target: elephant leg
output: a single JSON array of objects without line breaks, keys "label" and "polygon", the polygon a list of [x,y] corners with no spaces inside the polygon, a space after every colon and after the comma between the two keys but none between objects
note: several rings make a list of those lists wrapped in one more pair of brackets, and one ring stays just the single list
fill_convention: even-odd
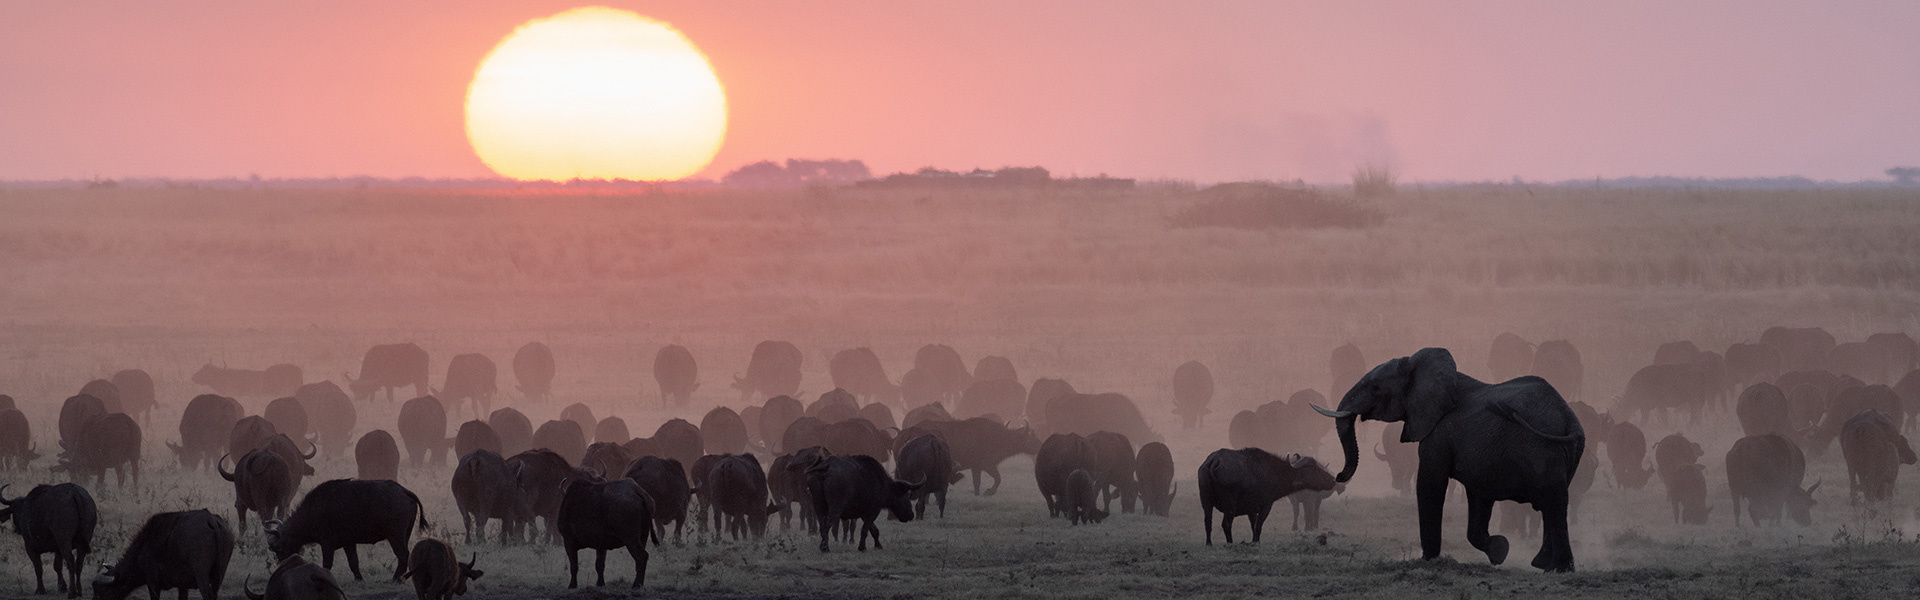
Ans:
[{"label": "elephant leg", "polygon": [[1550,572],[1574,572],[1574,563],[1568,530],[1567,509],[1567,500],[1564,490],[1535,503],[1541,508],[1543,527],[1541,549],[1532,562],[1532,566]]},{"label": "elephant leg", "polygon": [[1442,525],[1445,503],[1449,480],[1439,465],[1429,463],[1438,461],[1422,460],[1416,483],[1416,497],[1423,559],[1439,558],[1442,542]]},{"label": "elephant leg", "polygon": [[[1495,501],[1469,493],[1468,499],[1468,526],[1467,537],[1473,547],[1486,553],[1491,565],[1502,565],[1509,551],[1509,543],[1504,535],[1489,535],[1489,525]],[[1507,521],[1511,520],[1512,513],[1503,513],[1503,529],[1506,529]]]}]

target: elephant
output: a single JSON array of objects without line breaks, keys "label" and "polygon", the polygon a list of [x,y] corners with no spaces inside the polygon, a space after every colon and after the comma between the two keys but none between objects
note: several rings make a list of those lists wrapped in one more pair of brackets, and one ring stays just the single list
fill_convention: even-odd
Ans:
[{"label": "elephant", "polygon": [[1419,465],[1415,484],[1423,559],[1440,557],[1442,522],[1449,479],[1462,483],[1469,503],[1468,541],[1497,566],[1505,561],[1510,546],[1505,536],[1489,535],[1488,526],[1495,502],[1505,500],[1529,504],[1542,513],[1542,544],[1531,565],[1544,571],[1571,572],[1575,567],[1568,530],[1569,490],[1585,451],[1585,434],[1572,408],[1544,379],[1528,375],[1497,384],[1484,383],[1459,372],[1452,354],[1445,348],[1427,348],[1376,366],[1345,394],[1336,411],[1314,406],[1320,414],[1334,419],[1346,462],[1336,481],[1346,483],[1356,471],[1359,456],[1355,430],[1356,420],[1403,421],[1402,442],[1418,443]]}]

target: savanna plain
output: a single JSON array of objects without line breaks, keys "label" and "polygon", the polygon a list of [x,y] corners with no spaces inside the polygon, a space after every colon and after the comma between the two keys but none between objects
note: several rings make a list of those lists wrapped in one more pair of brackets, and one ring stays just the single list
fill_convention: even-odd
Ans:
[{"label": "savanna plain", "polygon": [[[1482,375],[1496,334],[1574,342],[1585,359],[1584,401],[1606,411],[1661,343],[1688,339],[1709,350],[1756,340],[1767,326],[1824,327],[1843,342],[1899,330],[1920,336],[1920,192],[1912,188],[1729,189],[1499,185],[1412,187],[1365,199],[1338,188],[1317,195],[1385,218],[1353,227],[1197,227],[1182,218],[1206,197],[1189,185],[1152,183],[1131,190],[818,188],[788,191],[277,189],[0,189],[0,387],[29,417],[42,454],[52,455],[60,402],[89,380],[137,367],[154,375],[160,403],[145,438],[142,487],[93,486],[102,514],[92,562],[116,559],[148,513],[206,507],[232,519],[232,486],[211,472],[181,470],[166,447],[188,398],[211,391],[189,380],[199,366],[302,365],[309,383],[357,370],[362,351],[375,344],[413,342],[428,350],[436,386],[451,355],[478,351],[503,366],[496,406],[515,406],[540,424],[574,401],[626,420],[637,436],[674,417],[696,421],[713,406],[746,406],[729,386],[759,340],[789,340],[802,349],[805,400],[831,389],[826,360],[840,349],[872,347],[896,380],[922,344],[949,344],[969,363],[987,354],[1011,358],[1021,378],[1062,377],[1083,392],[1119,392],[1131,398],[1173,451],[1178,491],[1169,517],[1118,514],[1095,526],[1048,518],[1026,455],[1008,460],[1000,493],[986,498],[956,485],[943,518],[880,525],[886,549],[817,551],[818,539],[774,524],[766,538],[734,542],[697,528],[655,550],[641,596],[845,598],[1377,597],[1790,598],[1920,597],[1920,479],[1907,472],[1890,501],[1850,504],[1839,451],[1809,457],[1807,481],[1822,480],[1812,526],[1734,527],[1721,458],[1741,432],[1729,411],[1710,409],[1700,424],[1656,419],[1641,423],[1650,441],[1678,431],[1704,446],[1711,517],[1705,525],[1675,525],[1659,482],[1637,491],[1616,488],[1605,461],[1571,528],[1578,573],[1545,575],[1526,565],[1540,540],[1517,535],[1508,565],[1492,566],[1465,542],[1465,501],[1448,502],[1445,559],[1420,561],[1414,501],[1389,486],[1387,466],[1365,449],[1354,482],[1326,501],[1319,531],[1293,531],[1282,499],[1259,544],[1204,544],[1194,470],[1210,451],[1227,446],[1232,414],[1310,388],[1330,396],[1329,352],[1353,342],[1371,365],[1433,345],[1452,349],[1464,373]],[[425,500],[431,529],[485,569],[468,598],[584,598],[627,595],[633,569],[623,550],[609,555],[607,588],[568,590],[563,553],[550,545],[466,543],[449,489],[451,467],[403,468],[399,481]],[[666,343],[687,346],[698,360],[701,386],[688,407],[664,408],[650,371],[653,353]],[[1208,417],[1188,430],[1172,412],[1172,372],[1189,359],[1208,364],[1218,385]],[[552,347],[559,365],[552,400],[536,404],[512,389],[511,354],[530,340]],[[244,578],[257,588],[274,566],[256,520],[242,531],[223,595],[237,597]],[[412,587],[386,583],[394,560],[383,546],[361,546],[365,582],[333,569],[353,597],[412,597]],[[29,596],[33,575],[16,535],[0,538],[0,596]],[[0,476],[12,497],[34,484],[66,480],[49,457]],[[355,434],[394,427],[398,404],[360,403]],[[320,457],[315,481],[354,475],[351,452]],[[1324,437],[1289,448],[1340,465],[1330,419]],[[242,398],[251,415],[270,398]]]}]

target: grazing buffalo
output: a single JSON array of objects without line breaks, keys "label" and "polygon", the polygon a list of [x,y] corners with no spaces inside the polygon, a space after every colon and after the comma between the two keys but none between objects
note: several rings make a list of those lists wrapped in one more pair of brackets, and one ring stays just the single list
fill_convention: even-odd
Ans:
[{"label": "grazing buffalo", "polygon": [[633,438],[625,421],[618,416],[610,416],[598,421],[593,428],[593,441],[617,444],[625,444]]},{"label": "grazing buffalo", "polygon": [[910,369],[902,375],[898,388],[900,403],[904,406],[922,405],[932,403],[939,403],[949,401],[942,394],[933,375],[929,372],[918,369]]},{"label": "grazing buffalo", "polygon": [[1337,395],[1342,395],[1356,383],[1368,370],[1368,364],[1361,351],[1355,344],[1347,343],[1333,350],[1329,357],[1330,390]]},{"label": "grazing buffalo", "polygon": [[287,462],[276,453],[263,449],[255,449],[236,461],[234,472],[224,470],[224,455],[216,465],[216,470],[222,478],[234,484],[234,506],[241,531],[246,529],[248,510],[257,513],[262,523],[287,516],[297,487],[297,480]]},{"label": "grazing buffalo", "polygon": [[890,460],[892,453],[892,440],[888,434],[864,419],[851,418],[823,426],[820,431],[820,444],[835,454],[844,455],[864,455],[871,456],[882,463]]},{"label": "grazing buffalo", "polygon": [[751,401],[757,395],[761,397],[788,396],[796,394],[801,380],[801,370],[803,355],[797,347],[788,341],[761,341],[753,350],[745,377],[735,375],[732,388],[741,392],[740,400],[744,402]]},{"label": "grazing buffalo", "polygon": [[1131,441],[1124,435],[1102,430],[1086,438],[1095,451],[1095,469],[1089,471],[1093,476],[1104,506],[1109,506],[1114,497],[1121,498],[1123,512],[1132,514],[1138,490],[1135,475],[1135,450]]},{"label": "grazing buffalo", "polygon": [[1083,520],[1091,524],[1099,523],[1110,514],[1101,508],[1100,493],[1095,490],[1099,487],[1094,476],[1084,469],[1075,469],[1067,477],[1064,494],[1060,502],[1063,506],[1071,525],[1078,525]]},{"label": "grazing buffalo", "polygon": [[0,468],[10,471],[25,468],[33,460],[39,457],[32,442],[31,427],[24,413],[12,408],[0,408]]},{"label": "grazing buffalo", "polygon": [[757,538],[765,535],[767,515],[771,513],[766,475],[757,459],[751,454],[739,455],[721,455],[713,464],[705,480],[697,484],[697,492],[712,505],[715,535],[722,531],[730,533],[733,539],[740,540],[750,535]]},{"label": "grazing buffalo", "polygon": [[[954,412],[955,416],[963,419],[991,415],[997,416],[998,420],[1005,421],[1015,419],[1024,413],[1027,389],[1016,380],[1002,378],[976,380],[961,393]],[[931,404],[928,406],[941,406],[938,404]],[[885,406],[879,404],[869,406]]]},{"label": "grazing buffalo", "polygon": [[1868,336],[1866,343],[1880,347],[1885,354],[1892,374],[1905,373],[1920,366],[1920,343],[1915,340],[1904,332],[1876,333]]},{"label": "grazing buffalo", "polygon": [[507,464],[521,495],[526,498],[534,517],[539,517],[545,521],[545,536],[550,542],[559,538],[557,523],[559,508],[565,492],[563,484],[576,473],[568,460],[553,451],[542,449],[536,449],[523,452],[508,459]]},{"label": "grazing buffalo", "polygon": [[492,360],[481,354],[471,353],[453,356],[448,365],[443,388],[431,394],[454,406],[453,413],[457,416],[463,404],[470,406],[475,419],[491,412],[492,399],[497,391],[497,369]]},{"label": "grazing buffalo", "polygon": [[486,450],[498,455],[503,455],[504,448],[499,435],[485,421],[473,420],[464,423],[459,427],[454,438],[454,455],[465,457],[477,450]]},{"label": "grazing buffalo", "polygon": [[1821,485],[1817,482],[1803,491],[1800,486],[1805,470],[1804,453],[1785,437],[1769,434],[1740,438],[1726,456],[1726,470],[1736,526],[1740,525],[1740,510],[1743,499],[1747,504],[1749,518],[1757,528],[1764,518],[1780,525],[1783,510],[1802,526],[1812,525],[1810,508],[1816,503],[1811,494]]},{"label": "grazing buffalo", "polygon": [[468,543],[484,543],[486,539],[486,524],[491,519],[499,519],[502,524],[500,538],[503,543],[522,532],[525,523],[533,519],[532,508],[526,495],[522,494],[504,459],[490,450],[481,449],[462,456],[454,472],[451,483],[451,489],[465,528]]},{"label": "grazing buffalo", "polygon": [[1870,410],[1882,412],[1899,424],[1904,418],[1904,408],[1898,394],[1888,387],[1883,385],[1845,387],[1835,396],[1819,424],[1807,438],[1808,450],[1817,456],[1823,455],[1842,431],[1846,422],[1854,416]]},{"label": "grazing buffalo", "polygon": [[501,455],[511,456],[532,448],[532,437],[534,432],[530,419],[520,412],[512,408],[503,408],[493,412],[488,419],[489,426],[498,436],[501,442]]},{"label": "grazing buffalo", "polygon": [[52,553],[58,589],[67,592],[69,598],[79,598],[82,565],[92,549],[91,543],[98,518],[96,503],[85,489],[73,483],[35,486],[26,496],[9,499],[4,497],[5,486],[0,484],[0,503],[6,506],[0,510],[0,524],[12,519],[15,530],[23,539],[25,553],[34,570],[36,582],[36,594],[45,594],[42,554]]},{"label": "grazing buffalo", "polygon": [[1490,347],[1487,365],[1490,381],[1501,382],[1529,374],[1536,352],[1534,344],[1515,334],[1507,332],[1497,335]]},{"label": "grazing buffalo", "polygon": [[1135,460],[1136,477],[1144,513],[1149,515],[1168,516],[1173,499],[1177,494],[1177,485],[1173,483],[1174,468],[1169,448],[1164,443],[1152,442],[1141,446]]},{"label": "grazing buffalo", "polygon": [[699,426],[703,441],[705,454],[728,454],[745,452],[747,444],[747,431],[746,424],[736,412],[726,407],[715,407],[704,416]]},{"label": "grazing buffalo", "polygon": [[1182,429],[1191,429],[1204,423],[1204,416],[1210,412],[1207,407],[1214,394],[1214,379],[1209,369],[1203,364],[1197,361],[1189,361],[1176,368],[1173,378],[1174,413],[1182,417]]},{"label": "grazing buffalo", "polygon": [[793,422],[805,416],[805,405],[790,396],[782,395],[770,398],[763,404],[759,425],[759,435],[770,450],[778,452],[791,452],[797,449],[784,447],[778,445],[782,437]]},{"label": "grazing buffalo", "polygon": [[596,586],[605,586],[605,558],[608,550],[625,548],[634,560],[635,572],[631,587],[643,587],[649,555],[646,547],[651,535],[655,502],[631,479],[620,479],[598,483],[576,479],[568,482],[558,513],[558,527],[568,561],[570,574],[569,589],[577,588],[578,552],[582,549],[595,549]]},{"label": "grazing buffalo", "polygon": [[100,399],[107,413],[124,413],[123,403],[118,388],[111,381],[103,379],[98,379],[90,381],[82,387],[78,394],[91,396]]},{"label": "grazing buffalo", "polygon": [[290,396],[275,399],[267,405],[263,413],[264,418],[273,424],[275,432],[299,439],[306,439],[309,428],[309,419],[306,410],[296,398]]},{"label": "grazing buffalo", "polygon": [[445,460],[445,452],[451,449],[451,441],[447,436],[447,414],[439,400],[431,395],[408,400],[402,406],[396,423],[401,439],[405,444],[410,466],[418,468],[424,460],[432,464],[442,464]]},{"label": "grazing buffalo", "polygon": [[1040,432],[1049,432],[1049,424],[1046,420],[1048,404],[1058,398],[1077,393],[1070,383],[1060,379],[1041,378],[1034,381],[1029,389],[1024,413],[1029,426]]},{"label": "grazing buffalo", "polygon": [[1283,458],[1257,448],[1235,450],[1223,449],[1211,453],[1198,469],[1198,485],[1207,545],[1212,545],[1212,520],[1215,509],[1221,512],[1221,529],[1227,543],[1232,543],[1231,524],[1235,516],[1249,516],[1253,543],[1259,541],[1263,526],[1274,502],[1293,493],[1304,490],[1327,491],[1335,488],[1335,478],[1311,458],[1293,455]]},{"label": "grazing buffalo", "polygon": [[551,392],[551,384],[555,375],[555,361],[552,352],[545,344],[536,341],[525,344],[516,351],[512,364],[518,389],[530,400],[536,402],[546,402]]},{"label": "grazing buffalo", "polygon": [[319,543],[324,567],[330,571],[335,549],[344,549],[349,568],[356,581],[362,580],[357,545],[385,542],[389,544],[398,562],[392,582],[398,583],[407,568],[407,544],[416,525],[424,529],[429,525],[424,516],[424,509],[415,493],[390,480],[369,481],[340,479],[321,483],[306,494],[300,504],[284,522],[269,521],[266,528],[268,547],[280,560],[296,554],[306,545]]},{"label": "grazing buffalo", "polygon": [[1850,376],[1867,383],[1886,383],[1893,369],[1892,358],[1884,347],[1866,342],[1841,343],[1830,349],[1825,360],[1826,369],[1837,374]]},{"label": "grazing buffalo", "polygon": [[139,415],[143,427],[151,428],[151,412],[157,405],[154,381],[148,373],[139,369],[129,369],[116,372],[109,381],[119,392],[123,412],[132,415]]},{"label": "grazing buffalo", "polygon": [[913,369],[926,374],[935,392],[943,399],[949,401],[955,400],[973,380],[959,354],[949,346],[938,344],[928,344],[917,350],[914,361]]},{"label": "grazing buffalo", "polygon": [[550,420],[540,426],[535,432],[532,443],[533,447],[547,449],[559,454],[571,464],[577,463],[583,459],[587,446],[586,438],[578,424],[568,420]]},{"label": "grazing buffalo", "polygon": [[1852,417],[1844,425],[1840,439],[1850,481],[1850,501],[1857,495],[1869,502],[1884,500],[1893,495],[1900,464],[1916,464],[1916,456],[1908,441],[1900,432],[1899,424],[1891,417],[1877,410],[1867,410]]},{"label": "grazing buffalo", "polygon": [[1125,435],[1131,439],[1143,441],[1160,441],[1161,437],[1148,426],[1134,402],[1126,396],[1115,393],[1097,394],[1070,394],[1056,398],[1047,404],[1045,421],[1054,433],[1076,433],[1084,436],[1099,431],[1110,431]]},{"label": "grazing buffalo", "polygon": [[656,354],[653,365],[653,373],[661,395],[662,406],[686,406],[690,401],[691,395],[699,388],[697,363],[688,349],[679,345],[668,345],[661,348]]},{"label": "grazing buffalo", "polygon": [[1623,489],[1637,490],[1644,488],[1656,471],[1646,465],[1647,443],[1641,428],[1629,422],[1621,422],[1611,426],[1606,443],[1608,456],[1611,463],[1614,482]]},{"label": "grazing buffalo", "polygon": [[218,460],[222,452],[233,452],[227,443],[234,430],[234,426],[247,411],[240,408],[240,403],[219,394],[201,394],[186,404],[186,412],[180,414],[180,444],[166,443],[184,469],[199,469]]},{"label": "grazing buffalo", "polygon": [[672,419],[659,426],[652,437],[659,447],[659,456],[679,461],[684,465],[691,465],[704,454],[703,434],[698,427],[683,419]]},{"label": "grazing buffalo", "polygon": [[349,395],[331,380],[301,386],[294,395],[307,414],[311,427],[317,435],[319,446],[332,456],[337,456],[347,451],[352,431],[357,423],[357,412]]},{"label": "grazing buffalo", "polygon": [[1656,468],[1663,471],[1691,464],[1696,464],[1699,458],[1704,457],[1704,451],[1700,445],[1687,439],[1683,434],[1675,433],[1667,436],[1655,444],[1653,448]]},{"label": "grazing buffalo", "polygon": [[1541,341],[1535,352],[1532,367],[1529,372],[1544,379],[1566,398],[1571,401],[1580,399],[1584,388],[1584,368],[1580,352],[1571,342],[1564,340]]},{"label": "grazing buffalo", "polygon": [[903,481],[920,481],[924,484],[915,491],[911,499],[915,502],[914,513],[916,518],[924,519],[928,496],[935,498],[939,514],[943,519],[947,492],[950,484],[958,482],[962,476],[956,472],[948,445],[936,435],[926,433],[908,441],[899,449],[893,478]]},{"label": "grazing buffalo", "polygon": [[399,450],[392,435],[385,431],[376,429],[361,436],[355,447],[355,457],[357,469],[356,479],[364,480],[394,480],[398,478]]},{"label": "grazing buffalo", "polygon": [[880,463],[869,456],[831,456],[817,463],[806,470],[807,484],[815,508],[821,536],[820,551],[827,552],[831,529],[828,524],[854,519],[862,521],[858,550],[864,551],[867,537],[872,536],[875,549],[882,549],[880,534],[875,524],[882,511],[888,511],[899,522],[911,522],[915,517],[911,497],[924,482],[907,483],[890,478]]},{"label": "grazing buffalo", "polygon": [[394,401],[394,389],[411,385],[415,395],[428,395],[432,393],[429,384],[429,361],[427,353],[417,345],[410,343],[377,345],[369,349],[363,357],[359,379],[343,374],[356,400],[363,402],[370,402],[376,392],[385,390],[388,402]]},{"label": "grazing buffalo", "polygon": [[863,347],[839,351],[830,359],[829,372],[833,385],[869,402],[893,402],[898,400],[901,394],[900,387],[892,383],[878,357],[871,349]]},{"label": "grazing buffalo", "polygon": [[1763,381],[1771,381],[1782,372],[1782,359],[1778,350],[1773,346],[1762,344],[1734,343],[1725,350],[1724,358],[1729,382],[1736,385],[1743,385]]},{"label": "grazing buffalo", "polygon": [[429,538],[416,542],[410,554],[409,564],[410,570],[402,576],[413,581],[417,600],[450,600],[457,595],[464,595],[467,590],[467,582],[484,576],[484,571],[476,569],[477,553],[466,563],[459,562],[452,548],[445,541]]},{"label": "grazing buffalo", "polygon": [[1784,436],[1794,436],[1799,435],[1793,424],[1791,406],[1786,395],[1779,387],[1767,382],[1759,382],[1747,387],[1738,397],[1735,407],[1736,414],[1744,434],[1750,436],[1773,434]]},{"label": "grazing buffalo", "polygon": [[1252,411],[1240,411],[1229,424],[1229,442],[1233,448],[1257,447],[1271,451],[1294,451],[1309,452],[1316,451],[1329,432],[1323,421],[1312,409],[1313,405],[1325,403],[1325,397],[1315,390],[1305,389],[1293,393],[1285,400],[1278,400],[1262,404]]},{"label": "grazing buffalo", "polygon": [[184,600],[189,590],[198,590],[201,600],[217,600],[234,548],[234,537],[225,519],[206,510],[160,513],[150,517],[129,544],[119,561],[94,579],[94,598],[101,600],[122,600],[143,587],[156,600],[163,590],[180,589],[179,596]]},{"label": "grazing buffalo", "polygon": [[1705,375],[1698,365],[1689,364],[1657,364],[1644,367],[1633,374],[1618,404],[1620,408],[1631,412],[1635,421],[1645,423],[1649,412],[1668,416],[1673,411],[1686,411],[1690,416],[1689,423],[1697,424],[1706,401],[1707,385]]},{"label": "grazing buffalo", "polygon": [[264,370],[232,369],[206,364],[191,377],[191,382],[212,388],[218,394],[233,397],[274,398],[292,395],[304,382],[304,373],[300,367],[289,364],[274,365]]},{"label": "grazing buffalo", "polygon": [[587,448],[581,461],[581,466],[605,477],[617,478],[627,471],[634,458],[620,445],[610,442],[596,442]]},{"label": "grazing buffalo", "polygon": [[1049,509],[1050,517],[1058,517],[1066,508],[1063,497],[1066,491],[1066,477],[1075,470],[1091,470],[1097,468],[1097,458],[1094,447],[1083,437],[1077,434],[1057,434],[1050,435],[1041,446],[1036,456],[1034,470],[1037,485]]},{"label": "grazing buffalo", "polygon": [[247,452],[264,447],[267,441],[279,432],[272,422],[261,416],[248,416],[233,422],[228,432],[226,454],[231,457],[244,456]]},{"label": "grazing buffalo", "polygon": [[1706,505],[1707,486],[1704,474],[1705,466],[1698,464],[1688,464],[1664,473],[1669,499],[1675,524],[1706,524],[1711,508]]},{"label": "grazing buffalo", "polygon": [[1663,343],[1656,348],[1652,364],[1695,364],[1701,351],[1692,341],[1681,341]]},{"label": "grazing buffalo", "polygon": [[1831,349],[1837,345],[1835,338],[1822,328],[1791,328],[1775,326],[1764,331],[1760,339],[1761,343],[1774,347],[1782,357],[1782,369],[1791,370],[1822,369],[1827,355]]},{"label": "grazing buffalo", "polygon": [[908,411],[902,422],[903,427],[912,428],[924,423],[935,421],[945,422],[954,420],[950,413],[940,403],[930,403]]},{"label": "grazing buffalo", "polygon": [[72,449],[78,441],[82,427],[93,417],[108,414],[104,402],[95,396],[81,394],[68,398],[64,403],[58,418],[57,426],[60,434],[59,442],[62,449]]},{"label": "grazing buffalo", "polygon": [[329,571],[311,563],[299,555],[293,555],[279,561],[272,572],[262,593],[251,592],[249,581],[243,581],[243,593],[250,600],[346,600],[347,597]]},{"label": "grazing buffalo", "polygon": [[131,417],[121,413],[91,417],[81,429],[77,443],[61,454],[60,464],[54,468],[74,473],[76,478],[92,476],[96,488],[103,485],[106,470],[115,471],[116,482],[124,489],[130,474],[135,487],[139,487],[141,457],[143,448],[141,430]]},{"label": "grazing buffalo", "polygon": [[594,415],[592,409],[583,403],[574,403],[562,409],[560,419],[576,423],[583,434],[595,430],[599,421]]},{"label": "grazing buffalo", "polygon": [[625,478],[635,481],[654,502],[653,518],[655,531],[654,538],[656,545],[664,533],[664,526],[671,522],[674,526],[674,538],[679,542],[687,519],[692,489],[687,478],[685,468],[678,461],[654,456],[644,456],[633,461],[624,474]]},{"label": "grazing buffalo", "polygon": [[984,356],[976,362],[973,372],[973,380],[978,381],[1000,379],[1018,380],[1017,372],[1010,359],[998,356]]},{"label": "grazing buffalo", "polygon": [[893,410],[884,404],[874,403],[861,407],[856,417],[865,420],[882,429],[899,429],[893,417]]},{"label": "grazing buffalo", "polygon": [[277,454],[288,466],[296,489],[305,476],[315,475],[315,471],[308,461],[314,458],[317,454],[317,448],[309,444],[309,452],[301,453],[294,442],[284,434],[276,434],[268,439],[260,448]]},{"label": "grazing buffalo", "polygon": [[696,519],[703,530],[708,526],[704,519],[710,511],[712,503],[712,490],[702,491],[707,488],[705,484],[713,468],[724,455],[703,455],[687,466],[689,473],[690,493],[698,496],[698,511]]},{"label": "grazing buffalo", "polygon": [[808,491],[805,470],[831,455],[824,447],[814,446],[776,457],[768,470],[768,483],[774,506],[781,517],[783,531],[790,528],[792,517],[792,504],[797,503],[801,505],[800,515],[803,529],[811,533],[815,532],[815,513],[810,492]]},{"label": "grazing buffalo", "polygon": [[831,423],[857,416],[860,406],[858,399],[851,393],[843,389],[837,388],[823,394],[813,402],[807,405],[805,416],[818,418],[826,423]]}]

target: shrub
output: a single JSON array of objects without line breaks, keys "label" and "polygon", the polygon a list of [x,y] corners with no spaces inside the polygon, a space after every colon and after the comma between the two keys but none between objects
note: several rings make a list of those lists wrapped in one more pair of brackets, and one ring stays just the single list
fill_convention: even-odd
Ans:
[{"label": "shrub", "polygon": [[1367,165],[1356,169],[1352,176],[1354,195],[1360,198],[1387,197],[1394,195],[1396,188],[1396,177],[1389,168],[1383,166]]},{"label": "shrub", "polygon": [[1212,186],[1195,193],[1197,202],[1168,219],[1173,227],[1226,227],[1244,229],[1314,228],[1365,228],[1382,224],[1386,219],[1384,211],[1351,200],[1332,197],[1315,190],[1283,187],[1269,182],[1236,182]]}]

